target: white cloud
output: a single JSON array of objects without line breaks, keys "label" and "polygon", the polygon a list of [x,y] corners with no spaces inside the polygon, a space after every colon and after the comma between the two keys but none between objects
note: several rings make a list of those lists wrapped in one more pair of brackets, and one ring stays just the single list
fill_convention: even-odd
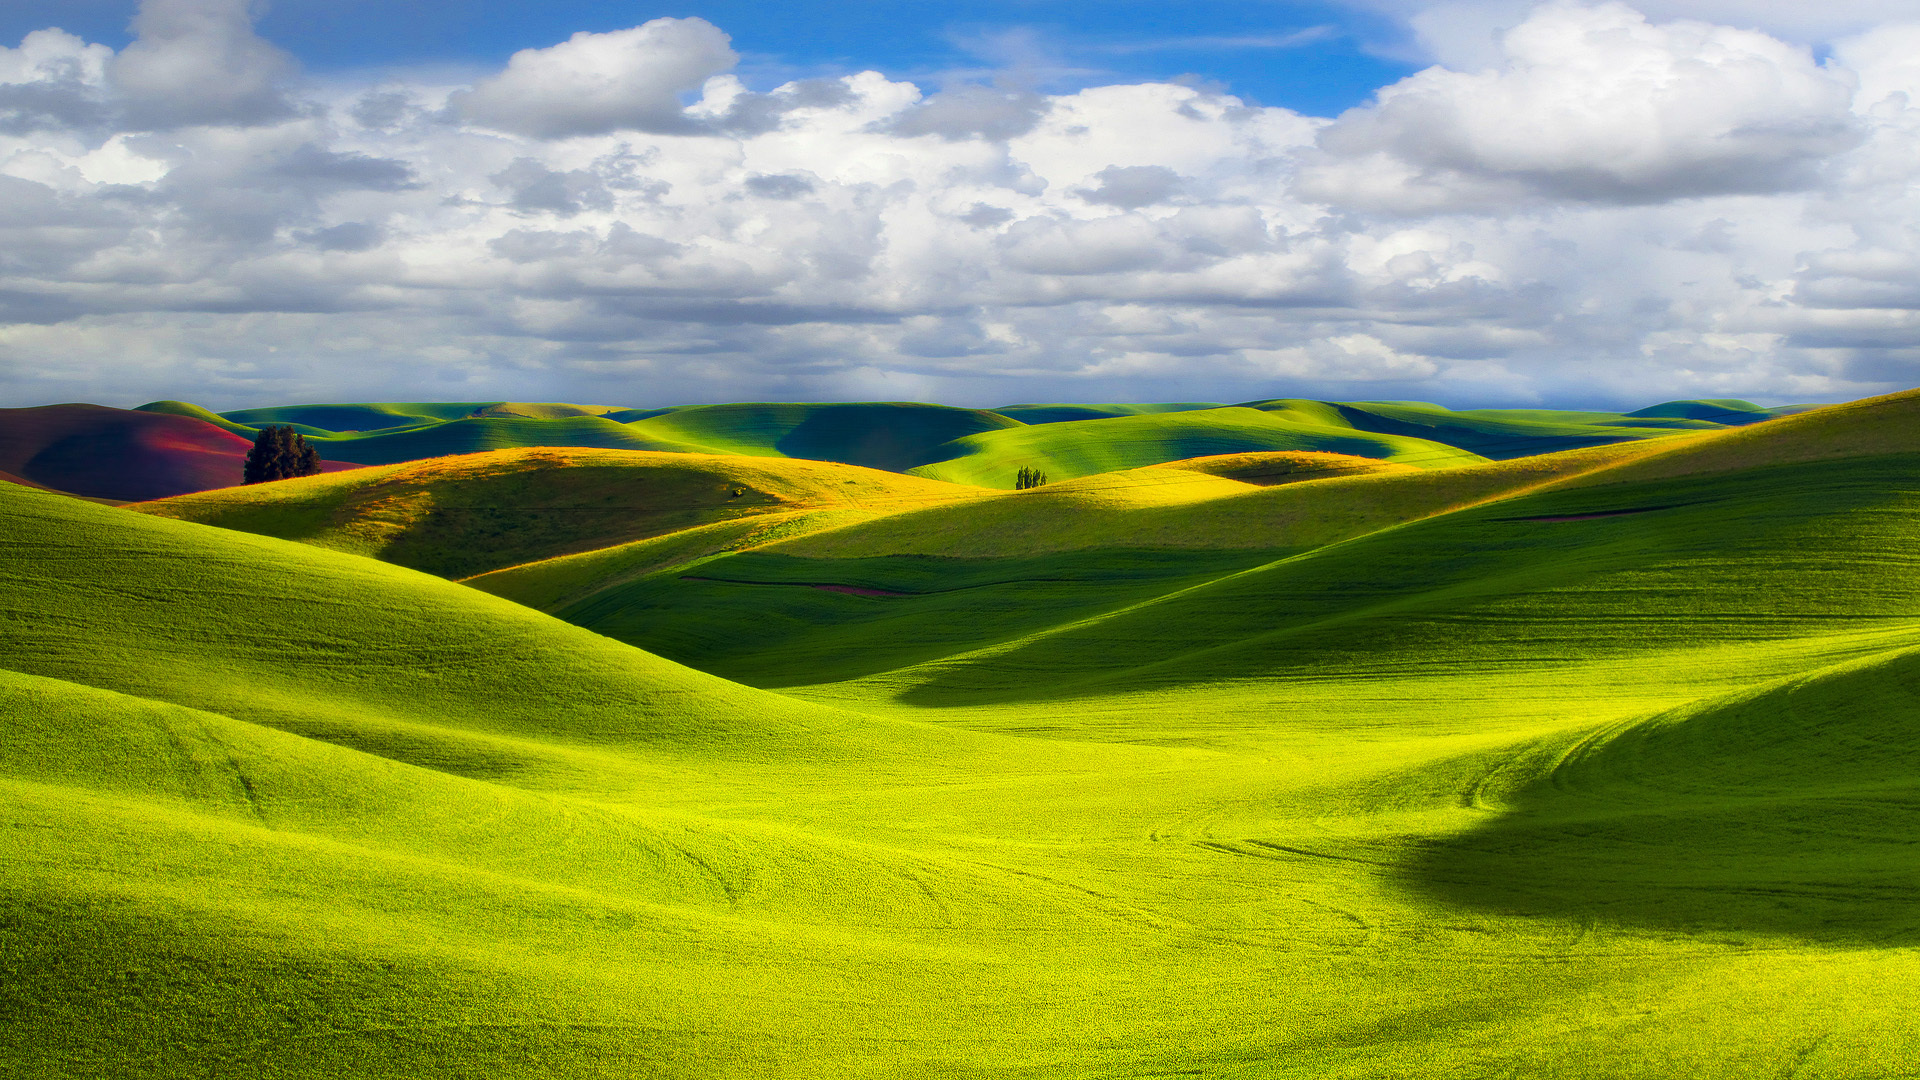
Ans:
[{"label": "white cloud", "polygon": [[1242,352],[1249,364],[1266,374],[1287,378],[1311,378],[1322,381],[1345,382],[1368,382],[1418,380],[1435,374],[1440,368],[1431,358],[1402,352],[1368,334],[1347,334],[1302,346],[1279,349],[1247,349]]},{"label": "white cloud", "polygon": [[1739,192],[1770,192],[1811,186],[1820,164],[1858,141],[1849,76],[1817,65],[1807,51],[1761,34],[1694,22],[1654,24],[1621,3],[1587,6],[1562,0],[1544,6],[1502,37],[1502,66],[1472,74],[1433,67],[1380,91],[1376,103],[1349,111],[1319,135],[1326,157],[1304,172],[1298,190],[1311,199],[1371,209],[1413,213],[1502,204],[1526,196],[1627,203]]},{"label": "white cloud", "polygon": [[17,49],[0,46],[0,133],[23,134],[30,132],[90,127],[103,119],[107,64],[113,59],[113,50],[103,45],[90,45],[79,38],[55,28],[27,34]]},{"label": "white cloud", "polygon": [[[1920,381],[1920,79],[1912,24],[1859,26],[1819,65],[1800,42],[1608,5],[1553,4],[1517,14],[1487,68],[1434,68],[1383,91],[1380,104],[1333,121],[1255,106],[1203,87],[1148,82],[1050,94],[987,83],[932,91],[873,72],[752,88],[735,75],[725,34],[700,20],[667,20],[527,51],[471,86],[388,72],[380,82],[303,84],[230,3],[147,0],[140,43],[121,53],[50,30],[0,52],[0,394],[5,403],[193,396],[215,405],[306,399],[504,396],[651,404],[732,398],[936,397],[965,402],[1322,396],[1627,405],[1686,395],[1829,400]],[[156,102],[136,108],[127,79],[145,64]],[[205,65],[190,78],[158,61],[170,51]]]},{"label": "white cloud", "polygon": [[579,32],[559,45],[516,52],[503,72],[455,95],[449,104],[465,119],[497,130],[543,139],[602,134],[624,130],[644,132],[687,132],[695,129],[680,100],[682,95],[700,88],[707,79],[731,68],[737,59],[724,32],[701,18],[660,18],[630,29],[603,33]]},{"label": "white cloud", "polygon": [[127,119],[136,127],[160,129],[197,124],[260,124],[282,119],[295,112],[281,85],[294,68],[289,56],[254,33],[247,0],[144,0],[132,26],[138,38],[114,59],[109,72]]},{"label": "white cloud", "polygon": [[[1820,44],[1914,16],[1911,0],[1640,0],[1632,6],[1655,20],[1693,20],[1761,32],[1798,45]],[[1527,19],[1538,0],[1346,0],[1349,5],[1394,16],[1405,25],[1412,42],[1386,44],[1386,50],[1462,71],[1475,71],[1499,64],[1499,40],[1503,33]]]},{"label": "white cloud", "polygon": [[1002,140],[1026,134],[1034,128],[1049,107],[1047,98],[1030,91],[1004,91],[976,85],[965,84],[937,94],[896,115],[885,129],[903,136],[934,135],[951,140],[974,138]]}]

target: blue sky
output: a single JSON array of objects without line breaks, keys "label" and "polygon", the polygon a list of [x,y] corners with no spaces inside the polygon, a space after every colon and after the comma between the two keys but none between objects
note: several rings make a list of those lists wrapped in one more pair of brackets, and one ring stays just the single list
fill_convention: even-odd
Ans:
[{"label": "blue sky", "polygon": [[[523,0],[421,0],[277,0],[264,6],[259,31],[315,73],[428,64],[496,66],[516,50],[559,42],[577,31],[614,31],[663,16],[706,18],[731,35],[749,81],[775,85],[797,75],[838,74],[872,68],[897,77],[934,79],[989,68],[1020,67],[1045,89],[1182,77],[1206,79],[1259,103],[1328,116],[1364,101],[1375,89],[1414,71],[1416,65],[1382,55],[1404,41],[1405,33],[1390,20],[1343,5],[1235,0],[1172,3],[1125,0],[960,0],[946,4],[770,2],[742,0],[666,5],[598,0],[528,3]],[[28,32],[52,25],[117,48],[129,42],[133,0],[9,0],[0,6],[0,42],[14,43]]]},{"label": "blue sky", "polygon": [[504,3],[283,0],[264,12],[244,0],[0,0],[0,405],[183,398],[220,408],[324,400],[561,400],[641,406],[724,400],[1084,401],[1416,398],[1458,406],[1636,407],[1678,397],[1740,397],[1770,404],[1852,398],[1920,383],[1920,14],[1909,0],[1402,0],[1158,4],[1039,0],[910,5]]}]

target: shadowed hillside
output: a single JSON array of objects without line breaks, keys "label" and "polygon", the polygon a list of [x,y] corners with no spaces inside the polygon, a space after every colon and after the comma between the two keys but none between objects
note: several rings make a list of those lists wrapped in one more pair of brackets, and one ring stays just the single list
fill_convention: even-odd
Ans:
[{"label": "shadowed hillside", "polygon": [[[188,417],[70,404],[0,411],[0,470],[59,491],[110,500],[135,501],[240,484],[250,440]],[[342,462],[322,460],[323,470],[336,471],[353,467]]]},{"label": "shadowed hillside", "polygon": [[[1758,931],[1859,946],[1909,945],[1920,939],[1920,866],[1913,858],[1915,827],[1920,824],[1920,680],[1920,652],[1905,650],[1857,660],[1574,739],[1549,739],[1491,780],[1478,797],[1499,815],[1427,852],[1407,869],[1414,885],[1450,902],[1479,908],[1631,922],[1685,933]],[[1768,897],[1768,903],[1726,904],[1729,893]]]},{"label": "shadowed hillside", "polygon": [[783,456],[831,461],[897,471],[941,459],[945,444],[967,435],[1019,426],[1017,421],[990,412],[916,403],[780,404],[744,403],[681,408],[635,422],[635,428],[660,437],[685,441],[716,453]]}]

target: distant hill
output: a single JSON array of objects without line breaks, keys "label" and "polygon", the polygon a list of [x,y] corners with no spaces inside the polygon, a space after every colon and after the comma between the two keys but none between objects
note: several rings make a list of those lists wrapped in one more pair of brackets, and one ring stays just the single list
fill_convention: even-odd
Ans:
[{"label": "distant hill", "polygon": [[[33,408],[0,410],[0,470],[55,490],[109,500],[138,501],[239,484],[251,440],[189,416],[122,410],[84,404],[66,404]],[[354,467],[337,461],[325,461],[322,468],[333,471]]]},{"label": "distant hill", "polygon": [[1229,406],[1205,402],[1011,405],[993,411],[911,402],[741,403],[654,408],[506,401],[344,403],[262,407],[217,414],[186,401],[155,401],[131,411],[79,404],[0,412],[0,471],[55,489],[113,500],[141,500],[230,486],[238,477],[237,457],[263,424],[293,425],[320,451],[329,471],[511,449],[553,447],[756,456],[835,462],[977,486],[1011,488],[1021,467],[1039,469],[1053,482],[1204,456],[1255,453],[1331,453],[1437,468],[1749,425],[1807,407],[1766,408],[1735,400],[1668,402],[1630,413],[1535,410],[1451,410],[1429,403],[1272,399]]},{"label": "distant hill", "polygon": [[672,410],[633,423],[635,429],[660,437],[679,440],[718,453],[779,456],[838,462],[900,472],[944,458],[951,442],[973,434],[1019,427],[1021,422],[993,412],[919,403],[869,402],[804,404],[752,403],[700,406]]},{"label": "distant hill", "polygon": [[1038,467],[1054,481],[1202,456],[1256,452],[1324,452],[1389,460],[1426,468],[1471,464],[1485,459],[1471,452],[1429,440],[1365,432],[1342,422],[1337,414],[1315,415],[1237,407],[1136,414],[1003,428],[962,437],[943,447],[943,457],[913,470],[918,475],[985,486],[1011,487],[1021,466]]}]

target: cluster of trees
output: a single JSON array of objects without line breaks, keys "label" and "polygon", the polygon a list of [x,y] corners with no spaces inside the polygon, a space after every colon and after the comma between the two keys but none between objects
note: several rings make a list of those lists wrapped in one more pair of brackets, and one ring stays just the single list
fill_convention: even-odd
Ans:
[{"label": "cluster of trees", "polygon": [[1034,488],[1048,483],[1046,473],[1031,467],[1023,466],[1018,471],[1016,477],[1016,490],[1024,490]]},{"label": "cluster of trees", "polygon": [[321,472],[319,453],[291,426],[269,426],[261,429],[245,460],[242,483],[248,484],[315,475]]}]

